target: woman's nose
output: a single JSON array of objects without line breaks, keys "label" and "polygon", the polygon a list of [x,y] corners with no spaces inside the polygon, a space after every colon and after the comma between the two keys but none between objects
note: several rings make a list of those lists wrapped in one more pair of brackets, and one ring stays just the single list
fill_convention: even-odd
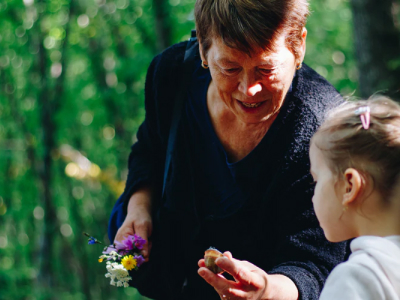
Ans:
[{"label": "woman's nose", "polygon": [[262,86],[257,80],[249,78],[245,78],[239,85],[239,91],[246,95],[251,97],[262,91]]},{"label": "woman's nose", "polygon": [[248,89],[248,95],[250,96],[254,96],[254,95],[262,90],[261,85],[262,84],[258,83],[254,85],[249,88]]}]

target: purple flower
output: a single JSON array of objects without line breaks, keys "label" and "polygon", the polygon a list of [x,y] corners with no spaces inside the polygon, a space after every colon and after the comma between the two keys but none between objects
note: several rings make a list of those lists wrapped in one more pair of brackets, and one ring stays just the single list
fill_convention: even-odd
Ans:
[{"label": "purple flower", "polygon": [[122,249],[127,250],[132,250],[133,248],[133,242],[134,236],[130,235],[128,237],[124,238],[124,240],[122,242],[123,247],[125,247]]},{"label": "purple flower", "polygon": [[[103,254],[108,254],[112,251],[116,251],[117,253],[121,255],[125,255],[136,248],[136,249],[141,250],[143,249],[143,245],[147,242],[145,240],[135,233],[134,235],[130,235],[126,237],[121,241],[123,242],[115,241],[113,245],[111,245],[104,249]],[[143,258],[142,256],[140,260],[142,264],[142,262]]]},{"label": "purple flower", "polygon": [[105,247],[102,253],[104,254],[108,254],[113,251],[117,251],[116,248],[112,247],[114,246],[112,245]]},{"label": "purple flower", "polygon": [[133,240],[134,236],[130,235],[121,240],[123,242],[115,241],[113,246],[109,246],[109,248],[104,252],[102,253],[107,254],[112,251],[115,251],[121,255],[125,255],[126,254],[130,251],[133,250]]},{"label": "purple flower", "polygon": [[137,263],[137,267],[140,267],[144,262],[145,261],[143,257],[140,255],[137,256],[136,254],[134,257],[135,260],[136,258]]},{"label": "purple flower", "polygon": [[134,243],[137,249],[142,250],[144,245],[146,242],[147,241],[143,239],[143,238],[136,234],[133,235]]},{"label": "purple flower", "polygon": [[115,241],[113,245],[108,247],[112,249],[111,250],[107,249],[108,252],[115,251],[119,254],[122,255],[124,255],[128,253],[128,249],[126,249],[126,247],[124,243],[122,242]]}]

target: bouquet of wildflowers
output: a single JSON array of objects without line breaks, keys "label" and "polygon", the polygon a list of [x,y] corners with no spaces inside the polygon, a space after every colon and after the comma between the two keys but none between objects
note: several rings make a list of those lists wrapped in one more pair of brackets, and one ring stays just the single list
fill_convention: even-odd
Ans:
[{"label": "bouquet of wildflowers", "polygon": [[[116,241],[113,245],[108,246],[104,248],[103,253],[99,258],[99,262],[106,260],[106,266],[107,272],[104,277],[111,279],[110,284],[119,287],[129,287],[128,281],[132,279],[127,271],[136,270],[144,263],[144,259],[140,252],[147,241],[136,234],[125,237],[123,241],[121,242]],[[89,237],[88,244],[96,244],[101,242],[85,233],[85,235]]]}]

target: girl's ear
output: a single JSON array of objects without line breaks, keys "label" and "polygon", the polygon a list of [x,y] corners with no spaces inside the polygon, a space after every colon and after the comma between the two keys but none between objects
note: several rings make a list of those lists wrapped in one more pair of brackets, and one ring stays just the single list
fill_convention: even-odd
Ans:
[{"label": "girl's ear", "polygon": [[360,173],[356,169],[352,168],[348,168],[344,173],[344,183],[345,193],[344,191],[342,202],[343,206],[346,206],[354,202],[360,194],[361,193],[362,185],[362,177]]}]

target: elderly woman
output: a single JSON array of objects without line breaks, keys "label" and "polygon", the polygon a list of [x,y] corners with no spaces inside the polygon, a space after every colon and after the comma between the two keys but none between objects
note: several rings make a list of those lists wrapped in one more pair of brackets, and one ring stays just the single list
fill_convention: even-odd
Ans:
[{"label": "elderly woman", "polygon": [[[308,148],[310,138],[321,122],[325,111],[341,101],[337,91],[324,79],[302,62],[305,54],[307,32],[304,26],[308,15],[307,0],[196,0],[195,11],[198,44],[191,55],[194,65],[189,74],[183,64],[187,42],[172,46],[154,59],[148,70],[145,92],[146,117],[138,132],[138,141],[133,145],[129,161],[129,173],[125,190],[113,210],[109,229],[110,239],[120,240],[126,235],[136,233],[150,241],[143,252],[148,261],[136,272],[132,272],[132,284],[144,295],[157,299],[317,299],[326,278],[331,269],[345,258],[346,248],[344,243],[331,244],[324,237],[312,208],[313,185],[309,172]],[[216,263],[227,273],[216,275],[204,267],[203,254],[210,245],[226,252]],[[183,109],[173,113],[180,91],[184,98]],[[181,86],[185,79],[189,84]]]}]

